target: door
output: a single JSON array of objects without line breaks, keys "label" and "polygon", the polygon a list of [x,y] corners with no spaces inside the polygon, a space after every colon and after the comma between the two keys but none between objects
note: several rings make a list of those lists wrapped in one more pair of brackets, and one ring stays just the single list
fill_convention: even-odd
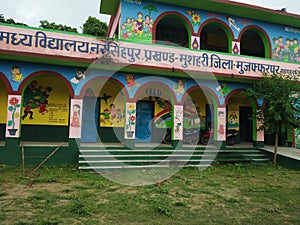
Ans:
[{"label": "door", "polygon": [[206,104],[206,130],[213,129],[214,129],[214,113],[213,115],[214,109],[214,105],[212,105]]},{"label": "door", "polygon": [[239,111],[240,119],[239,117],[240,123],[240,141],[243,142],[252,142],[253,140],[253,120],[251,119],[252,117],[252,108],[250,107],[239,107]]},{"label": "door", "polygon": [[87,142],[94,143],[98,141],[98,136],[99,116],[99,99],[96,97],[84,97],[83,100],[82,124],[82,133],[81,142]]},{"label": "door", "polygon": [[155,102],[142,100],[137,102],[136,113],[136,135],[135,142],[142,142],[147,143],[151,142],[152,127],[152,123],[154,116],[154,103]]}]

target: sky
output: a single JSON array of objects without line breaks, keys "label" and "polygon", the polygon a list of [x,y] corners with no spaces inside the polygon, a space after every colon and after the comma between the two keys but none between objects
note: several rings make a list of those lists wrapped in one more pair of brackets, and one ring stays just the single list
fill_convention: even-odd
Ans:
[{"label": "sky", "polygon": [[[17,22],[21,22],[33,27],[37,27],[40,25],[39,21],[43,20],[47,20],[50,22],[54,22],[57,24],[61,24],[77,28],[80,33],[80,28],[89,16],[95,17],[108,24],[110,16],[101,14],[99,14],[100,4],[100,0],[50,0],[9,0],[4,3],[6,4],[1,4],[0,14],[3,14],[5,18],[12,18]],[[272,9],[280,9],[286,7],[288,12],[300,15],[300,0],[234,0],[237,2],[241,2],[260,6]]]}]

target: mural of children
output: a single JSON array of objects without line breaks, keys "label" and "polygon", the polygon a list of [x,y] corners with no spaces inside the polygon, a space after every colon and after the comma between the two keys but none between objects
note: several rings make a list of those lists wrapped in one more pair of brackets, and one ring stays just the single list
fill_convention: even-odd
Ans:
[{"label": "mural of children", "polygon": [[122,34],[122,38],[127,39],[129,37],[127,33],[126,24],[127,23],[123,23],[121,27]]},{"label": "mural of children", "polygon": [[133,25],[133,32],[136,37],[138,34],[138,27],[137,22],[138,21],[134,20]]},{"label": "mural of children", "polygon": [[113,122],[116,118],[116,113],[115,104],[110,104],[110,110],[111,124],[113,124]]},{"label": "mural of children", "polygon": [[32,105],[32,101],[28,101],[26,105],[25,104],[24,115],[22,117],[23,121],[28,115],[28,114],[31,116],[28,118],[32,120],[33,118],[33,112],[31,110]]},{"label": "mural of children", "polygon": [[177,96],[179,96],[183,94],[185,90],[184,84],[184,80],[183,78],[179,78],[177,82],[178,83],[174,85],[174,90]]},{"label": "mural of children", "polygon": [[287,37],[286,42],[284,47],[286,51],[289,51],[290,42],[289,44],[290,41]]},{"label": "mural of children", "polygon": [[144,28],[145,36],[148,36],[149,35],[149,31],[150,19],[149,15],[146,15],[145,18],[144,24]]},{"label": "mural of children", "polygon": [[39,114],[40,112],[43,116],[45,113],[49,113],[48,112],[47,106],[48,102],[46,99],[44,102],[39,105]]},{"label": "mural of children", "polygon": [[279,42],[277,38],[273,38],[274,46],[274,57],[277,58],[278,58],[280,49],[279,46]]},{"label": "mural of children", "polygon": [[23,77],[23,76],[20,71],[20,67],[18,66],[13,66],[11,70],[11,72],[12,80],[17,82],[21,82]]},{"label": "mural of children", "polygon": [[121,122],[123,118],[122,110],[121,109],[117,109],[116,113],[117,123]]},{"label": "mural of children", "polygon": [[80,105],[76,104],[74,104],[72,108],[73,112],[72,118],[70,119],[72,119],[71,123],[71,127],[80,127],[80,119],[79,121],[80,113]]},{"label": "mural of children", "polygon": [[101,120],[101,122],[105,123],[103,124],[109,123],[110,117],[110,112],[108,108],[104,109],[103,113],[100,114],[104,116],[103,117]]},{"label": "mural of children", "polygon": [[144,21],[143,18],[143,14],[140,12],[138,12],[137,17],[138,17],[137,22],[138,33],[139,37],[142,37],[143,31],[143,25]]},{"label": "mural of children", "polygon": [[293,42],[294,52],[296,54],[297,54],[299,50],[298,39],[294,38]]},{"label": "mural of children", "polygon": [[149,23],[150,21],[149,26],[149,32],[152,37],[153,29],[153,25],[154,23],[152,18],[150,18],[150,19]]},{"label": "mural of children", "polygon": [[130,18],[127,18],[126,28],[126,32],[129,38],[130,37],[133,35],[133,25]]},{"label": "mural of children", "polygon": [[281,36],[279,36],[278,39],[278,43],[280,51],[283,51],[284,49],[283,37]]}]

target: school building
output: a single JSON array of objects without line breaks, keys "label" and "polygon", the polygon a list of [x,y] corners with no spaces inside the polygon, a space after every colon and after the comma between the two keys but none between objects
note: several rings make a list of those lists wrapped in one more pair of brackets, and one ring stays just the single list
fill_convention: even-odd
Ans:
[{"label": "school building", "polygon": [[[219,163],[225,162],[231,148],[226,142],[226,135],[233,130],[239,131],[234,144],[248,143],[248,150],[255,150],[256,155],[260,154],[258,148],[274,143],[274,137],[257,129],[261,122],[250,118],[264,103],[258,100],[246,98],[243,92],[262,76],[262,72],[273,73],[296,73],[300,65],[300,15],[292,14],[282,10],[274,10],[223,0],[199,1],[163,0],[159,1],[129,0],[101,0],[100,13],[111,15],[107,37],[101,38],[84,35],[37,28],[0,24],[0,163],[21,164],[23,148],[28,163],[35,163],[51,153],[56,145],[61,148],[48,162],[52,164],[81,164],[84,169],[89,159],[99,166],[110,166],[108,160],[101,164],[103,158],[94,155],[104,149],[110,149],[131,165],[151,165],[178,148],[182,151],[202,151],[207,148],[224,150],[224,154],[219,156]],[[300,147],[300,130],[281,127],[280,145]],[[212,131],[208,145],[204,145],[201,138],[208,129]],[[236,147],[235,152],[237,160],[250,153]],[[202,158],[200,154],[187,160],[196,165]]]}]

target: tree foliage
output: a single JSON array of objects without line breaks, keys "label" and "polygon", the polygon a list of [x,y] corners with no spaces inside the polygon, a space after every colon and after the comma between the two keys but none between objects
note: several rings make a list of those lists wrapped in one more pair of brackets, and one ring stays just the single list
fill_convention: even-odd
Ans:
[{"label": "tree foliage", "polygon": [[60,24],[57,24],[53,22],[51,23],[46,20],[42,20],[41,22],[40,20],[40,26],[38,27],[42,28],[55,30],[71,32],[78,33],[78,32],[76,28],[72,28],[72,27]]},{"label": "tree foliage", "polygon": [[245,93],[247,96],[262,100],[265,104],[258,111],[256,115],[257,120],[261,122],[261,127],[259,128],[264,130],[268,133],[275,133],[274,165],[276,165],[276,158],[278,143],[278,137],[280,129],[282,125],[289,128],[296,128],[300,127],[300,105],[298,104],[300,92],[300,87],[299,83],[300,79],[300,72],[298,71],[294,74],[264,74],[262,79],[253,85],[253,87],[248,89]]},{"label": "tree foliage", "polygon": [[0,23],[4,23],[11,24],[19,25],[28,26],[28,25],[23,23],[17,22],[16,22],[11,18],[5,19],[4,15],[2,14],[0,14]]},{"label": "tree foliage", "polygon": [[107,24],[103,22],[102,22],[96,18],[91,16],[90,15],[83,25],[82,30],[83,34],[87,34],[97,36],[106,36],[108,28]]}]

